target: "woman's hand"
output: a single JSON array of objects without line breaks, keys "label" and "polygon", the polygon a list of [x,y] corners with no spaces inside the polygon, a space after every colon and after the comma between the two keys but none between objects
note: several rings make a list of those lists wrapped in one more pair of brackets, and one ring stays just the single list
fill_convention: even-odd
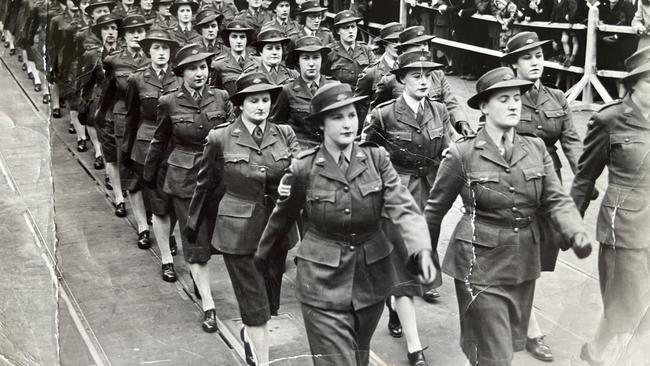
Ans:
[{"label": "woman's hand", "polygon": [[429,249],[424,249],[418,253],[419,270],[418,278],[419,282],[424,285],[428,285],[434,282],[438,274],[438,271],[434,263],[432,255],[432,251]]},{"label": "woman's hand", "polygon": [[592,246],[589,238],[586,233],[579,232],[574,235],[571,239],[571,245],[574,252],[578,258],[585,258],[590,255],[592,250]]}]

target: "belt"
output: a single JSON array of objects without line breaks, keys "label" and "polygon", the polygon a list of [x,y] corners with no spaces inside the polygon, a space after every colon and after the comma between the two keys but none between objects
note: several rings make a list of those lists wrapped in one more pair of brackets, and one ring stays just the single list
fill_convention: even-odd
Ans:
[{"label": "belt", "polygon": [[490,218],[483,216],[476,216],[476,220],[480,222],[496,226],[511,228],[515,228],[519,229],[529,227],[534,221],[534,217],[530,216],[519,217],[509,218]]},{"label": "belt", "polygon": [[429,172],[429,168],[425,166],[420,166],[422,167],[410,168],[400,167],[396,167],[397,172],[403,174],[407,174],[412,175],[418,178],[427,176]]},{"label": "belt", "polygon": [[358,246],[370,240],[379,235],[380,230],[379,226],[376,230],[364,233],[348,233],[344,234],[332,233],[323,233],[317,230],[310,226],[306,231],[309,232],[320,238],[332,241],[336,241],[340,244],[349,246],[350,245]]}]

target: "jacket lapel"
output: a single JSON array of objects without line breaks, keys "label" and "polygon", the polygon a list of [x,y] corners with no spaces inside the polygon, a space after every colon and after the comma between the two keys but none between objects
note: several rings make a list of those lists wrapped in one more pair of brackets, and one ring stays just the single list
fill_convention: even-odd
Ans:
[{"label": "jacket lapel", "polygon": [[522,139],[519,135],[515,133],[514,138],[512,155],[510,165],[513,166],[522,159],[527,156],[528,153],[525,147]]},{"label": "jacket lapel", "polygon": [[213,97],[214,93],[208,88],[204,86],[202,96],[200,103],[200,109],[204,110],[207,106],[214,102],[214,98]]},{"label": "jacket lapel", "polygon": [[295,83],[294,81],[293,89],[295,93],[296,96],[302,98],[302,99],[311,100],[312,96],[310,91],[302,77],[298,77],[298,78]]},{"label": "jacket lapel", "polygon": [[256,151],[260,149],[253,139],[251,135],[244,125],[239,117],[234,124],[233,129],[230,135],[237,140],[234,142],[242,146],[248,147]]},{"label": "jacket lapel", "polygon": [[[157,88],[157,89],[161,89],[162,88],[162,84],[155,71],[152,67],[150,67],[144,72],[143,77],[145,82]],[[166,75],[165,73],[165,77],[166,79]]]},{"label": "jacket lapel", "polygon": [[322,176],[342,183],[347,185],[348,183],[347,179],[344,177],[343,173],[339,167],[334,161],[331,155],[325,149],[324,145],[321,145],[321,147],[318,151],[315,160],[315,165],[319,167],[317,174]]},{"label": "jacket lapel", "polygon": [[417,129],[421,129],[414,117],[412,109],[408,105],[405,100],[403,96],[400,96],[395,103],[394,110],[395,110],[396,118],[398,121],[413,127]]},{"label": "jacket lapel", "polygon": [[274,144],[274,143],[278,141],[277,138],[277,127],[267,122],[263,137],[262,143],[261,144],[260,149],[263,149]]},{"label": "jacket lapel", "polygon": [[178,102],[180,106],[196,109],[198,108],[198,105],[192,96],[192,94],[183,85],[182,90],[182,91],[178,97]]},{"label": "jacket lapel", "polygon": [[350,164],[348,170],[347,177],[350,182],[363,173],[367,168],[366,161],[367,157],[365,153],[354,144],[350,160]]},{"label": "jacket lapel", "polygon": [[[474,145],[475,149],[479,149],[481,156],[490,161],[505,168],[509,168],[510,166],[501,155],[498,151],[496,144],[492,141],[491,137],[485,131],[485,129],[481,129],[479,132]],[[513,161],[514,159],[514,153],[513,155]]]},{"label": "jacket lapel", "polygon": [[548,90],[548,88],[540,84],[540,86],[538,94],[538,100],[536,101],[536,105],[538,106],[542,105],[547,102],[550,98],[550,93]]}]

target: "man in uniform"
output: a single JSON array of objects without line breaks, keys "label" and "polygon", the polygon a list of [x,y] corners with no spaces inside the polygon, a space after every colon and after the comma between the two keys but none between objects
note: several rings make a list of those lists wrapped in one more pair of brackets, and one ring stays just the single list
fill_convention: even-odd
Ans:
[{"label": "man in uniform", "polygon": [[359,74],[374,61],[375,57],[370,47],[363,42],[357,40],[357,36],[358,32],[357,23],[361,18],[356,17],[352,11],[348,10],[344,10],[335,15],[334,22],[334,27],[335,37],[339,40],[331,45],[331,51],[327,58],[326,66],[325,70],[329,75],[342,82],[351,85],[352,88],[356,87]]},{"label": "man in uniform", "polygon": [[175,0],[173,4],[170,7],[170,13],[178,20],[178,25],[173,30],[169,31],[170,35],[181,47],[191,43],[199,43],[201,40],[201,36],[194,31],[192,27],[192,19],[199,6],[194,0]]},{"label": "man in uniform", "polygon": [[290,18],[291,9],[295,7],[295,0],[273,0],[269,6],[269,10],[273,12],[274,16],[272,20],[264,24],[264,27],[269,26],[273,26],[278,28],[283,32],[286,37],[293,38],[300,32],[300,25],[294,20]]},{"label": "man in uniform", "polygon": [[214,59],[212,66],[215,72],[215,77],[212,81],[214,86],[226,90],[231,95],[235,93],[236,89],[236,81],[240,75],[253,69],[258,65],[260,61],[258,56],[254,56],[246,49],[254,40],[254,30],[242,21],[235,19],[227,25],[227,27],[220,33],[225,44],[229,46],[229,51],[223,53]]},{"label": "man in uniform", "polygon": [[302,2],[299,14],[300,20],[303,25],[297,35],[293,37],[293,42],[302,37],[307,36],[314,36],[320,38],[322,45],[326,46],[335,42],[335,40],[330,30],[325,27],[321,27],[321,23],[327,8],[321,7],[318,0]]},{"label": "man in uniform", "polygon": [[261,7],[262,3],[262,0],[248,0],[249,7],[241,11],[235,16],[234,20],[240,21],[245,23],[252,28],[257,35],[261,29],[262,25],[272,20],[273,16],[271,12]]}]

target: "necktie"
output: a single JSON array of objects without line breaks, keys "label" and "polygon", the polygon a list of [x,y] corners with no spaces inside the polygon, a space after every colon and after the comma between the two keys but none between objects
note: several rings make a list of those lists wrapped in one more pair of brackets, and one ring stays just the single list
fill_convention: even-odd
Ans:
[{"label": "necktie", "polygon": [[539,96],[539,92],[536,86],[533,86],[530,90],[529,92],[529,96],[531,101],[533,104],[537,104],[538,96]]},{"label": "necktie", "polygon": [[253,140],[255,141],[258,146],[261,146],[263,138],[263,133],[259,125],[254,128],[252,135]]},{"label": "necktie", "polygon": [[338,163],[339,166],[341,170],[346,175],[349,165],[348,161],[343,152],[341,152],[339,156]]},{"label": "necktie", "polygon": [[238,63],[240,68],[243,69],[244,67],[244,63],[245,65],[244,59],[243,57],[239,57]]},{"label": "necktie", "polygon": [[313,97],[315,95],[318,89],[318,87],[315,82],[312,82],[311,87],[310,85],[310,90]]},{"label": "necktie", "polygon": [[353,47],[349,47],[347,50],[349,54],[350,55],[354,55],[354,49]]},{"label": "necktie", "polygon": [[201,96],[198,91],[194,91],[194,93],[193,97],[197,104],[201,103],[200,102]]},{"label": "necktie", "polygon": [[502,154],[506,162],[510,163],[512,155],[513,145],[510,136],[511,138],[510,133],[506,132],[502,135],[501,144],[503,152]]},{"label": "necktie", "polygon": [[416,115],[416,120],[419,125],[422,125],[424,114],[422,103],[418,103],[418,107]]},{"label": "necktie", "polygon": [[158,77],[161,82],[164,80],[164,71],[162,70],[160,70],[158,74]]}]

